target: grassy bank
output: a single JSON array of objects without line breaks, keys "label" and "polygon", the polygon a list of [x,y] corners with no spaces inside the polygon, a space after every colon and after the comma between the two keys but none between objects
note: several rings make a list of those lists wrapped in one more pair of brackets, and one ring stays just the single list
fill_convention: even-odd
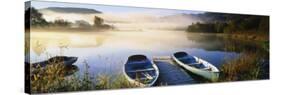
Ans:
[{"label": "grassy bank", "polygon": [[[90,75],[88,69],[86,69],[83,75],[79,75],[75,74],[74,75],[66,76],[67,74],[67,70],[66,72],[65,67],[59,64],[58,64],[47,66],[43,69],[39,69],[35,74],[34,72],[31,76],[31,92],[34,93],[47,93],[60,92],[75,91],[96,90],[111,89],[126,88],[130,88],[139,87],[135,85],[127,81],[127,80],[122,74],[114,76],[104,74],[98,75],[94,78],[94,75]],[[85,64],[86,68],[90,68],[89,67],[87,63]]]},{"label": "grassy bank", "polygon": [[238,58],[228,61],[224,64],[223,64],[221,68],[221,72],[219,81],[223,82],[226,81],[238,81],[249,80],[268,79],[269,77],[269,63],[265,61],[264,60],[258,53],[248,52],[243,52]]},{"label": "grassy bank", "polygon": [[246,80],[250,80],[257,79],[259,74],[260,68],[258,64],[258,59],[256,55],[257,54],[243,54],[239,56],[239,58],[226,62],[221,68],[221,72],[222,72],[220,79],[220,81],[233,81]]},{"label": "grassy bank", "polygon": [[[129,88],[138,87],[128,81],[127,80],[123,74],[115,75],[115,76],[103,74],[91,75],[89,69],[90,67],[86,61],[84,61],[85,68],[82,73],[83,74],[77,73],[76,73],[79,69],[78,67],[74,65],[70,66],[65,66],[62,60],[60,59],[54,59],[53,61],[49,61],[49,65],[44,66],[46,67],[34,66],[30,65],[32,64],[25,63],[26,66],[29,66],[31,72],[27,72],[27,76],[30,82],[30,87],[31,93],[48,93],[61,92],[76,91],[95,90],[110,89],[125,88]],[[60,47],[60,51],[61,55],[64,55],[63,51],[68,47]],[[29,44],[30,43],[26,42],[25,50],[29,50],[30,49]],[[35,48],[40,48],[39,46],[35,46]],[[26,51],[27,54],[30,51]],[[47,55],[48,57],[48,53],[46,53]]]},{"label": "grassy bank", "polygon": [[224,38],[225,47],[224,45],[225,50],[230,51],[238,52],[239,54],[240,55],[236,58],[231,60],[224,61],[226,62],[220,67],[221,72],[219,81],[223,82],[226,81],[237,81],[250,80],[269,79],[269,35],[264,33],[264,32],[260,33],[244,32],[236,32],[238,33],[228,34],[226,33],[218,35],[221,36]]},{"label": "grassy bank", "polygon": [[268,32],[261,32],[257,33],[253,32],[238,32],[234,33],[223,33],[227,36],[224,37],[226,37],[237,40],[248,41],[262,42],[269,41],[269,36]]},{"label": "grassy bank", "polygon": [[231,59],[227,58],[224,63],[221,64],[224,64],[218,68],[221,70],[220,79],[221,82],[226,81],[231,81],[250,80],[265,79],[269,79],[269,40],[268,35],[256,34],[252,33],[248,34],[244,34],[247,32],[243,32],[243,33],[232,34],[222,33],[189,33],[187,34],[189,39],[196,42],[197,43],[199,43],[200,47],[198,48],[202,48],[202,46],[205,50],[214,51],[219,51],[234,52],[238,54],[237,58]]},{"label": "grassy bank", "polygon": [[63,65],[57,63],[53,65],[48,65],[45,67],[40,67],[34,68],[31,66],[31,88],[31,92],[34,93],[42,93],[57,92],[70,91],[89,90],[94,88],[94,84],[93,86],[92,83],[90,76],[89,78],[89,73],[85,72],[83,76],[80,78],[79,76],[75,75],[70,77],[66,77],[66,76],[69,71],[66,71],[65,68],[67,68]]}]

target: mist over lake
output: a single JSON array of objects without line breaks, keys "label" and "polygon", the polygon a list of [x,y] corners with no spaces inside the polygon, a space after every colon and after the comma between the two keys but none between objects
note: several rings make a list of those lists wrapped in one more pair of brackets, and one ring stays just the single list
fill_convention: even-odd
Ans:
[{"label": "mist over lake", "polygon": [[25,9],[25,67],[27,71],[26,77],[30,82],[31,92],[36,93],[91,90],[145,87],[163,86],[174,85],[225,82],[252,80],[269,79],[269,16],[248,15],[184,10],[160,9],[131,7],[94,5],[51,3],[36,1]]}]

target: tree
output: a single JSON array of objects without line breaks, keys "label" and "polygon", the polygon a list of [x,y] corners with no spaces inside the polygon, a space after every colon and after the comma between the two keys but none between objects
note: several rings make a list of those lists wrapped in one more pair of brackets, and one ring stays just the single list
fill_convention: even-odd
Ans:
[{"label": "tree", "polygon": [[28,8],[25,12],[25,20],[26,28],[29,28],[31,24],[31,27],[43,27],[48,26],[49,23],[43,18],[41,13],[36,9],[32,7]]},{"label": "tree", "polygon": [[53,26],[58,27],[70,27],[71,24],[72,23],[68,21],[63,19],[56,19],[52,24]]},{"label": "tree", "polygon": [[269,24],[270,20],[269,22],[269,17],[263,17],[260,22],[259,25],[259,26],[258,30],[262,32],[269,32]]},{"label": "tree", "polygon": [[192,25],[188,26],[187,31],[190,32],[202,32],[215,33],[219,33],[226,32],[224,33],[237,32],[250,32],[248,31],[257,32],[261,31],[265,32],[269,32],[269,18],[268,16],[264,16],[246,15],[231,14],[215,13],[205,13],[198,16],[205,18],[211,18],[209,19],[203,23],[198,23],[194,24],[194,22]]},{"label": "tree", "polygon": [[94,27],[97,29],[111,29],[115,28],[111,26],[112,25],[104,24],[104,21],[101,17],[95,16],[94,23]]},{"label": "tree", "polygon": [[104,20],[101,18],[97,16],[95,16],[94,22],[94,26],[98,26],[98,27],[103,25]]}]

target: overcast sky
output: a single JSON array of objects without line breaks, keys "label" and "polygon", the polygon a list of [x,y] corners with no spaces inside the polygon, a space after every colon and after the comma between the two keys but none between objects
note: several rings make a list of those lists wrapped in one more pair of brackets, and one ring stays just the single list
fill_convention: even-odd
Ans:
[{"label": "overcast sky", "polygon": [[38,1],[32,1],[32,3],[31,5],[37,9],[40,9],[50,7],[72,7],[94,9],[100,11],[104,13],[147,13],[159,15],[169,15],[182,13],[191,14],[204,13],[199,11],[180,10],[164,9],[148,8],[130,7],[112,6],[104,5],[86,4],[67,3],[54,2]]}]

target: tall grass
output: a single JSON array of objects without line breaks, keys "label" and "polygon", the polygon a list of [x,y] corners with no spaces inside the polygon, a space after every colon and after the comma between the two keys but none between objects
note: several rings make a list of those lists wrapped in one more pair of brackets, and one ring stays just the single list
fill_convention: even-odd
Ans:
[{"label": "tall grass", "polygon": [[45,67],[35,67],[31,66],[31,92],[34,93],[46,93],[57,92],[76,91],[95,90],[110,89],[127,88],[131,88],[138,87],[138,86],[128,81],[127,80],[123,74],[119,74],[115,76],[114,76],[103,74],[98,75],[94,78],[90,75],[89,70],[90,67],[87,62],[84,62],[86,68],[85,69],[84,73],[80,76],[76,74],[68,77],[65,76],[69,74],[69,72],[76,72],[74,71],[65,70],[69,67],[67,67],[62,64],[56,62],[61,62],[59,61],[53,61],[57,63],[50,63],[53,65],[48,65]]},{"label": "tall grass", "polygon": [[218,81],[235,81],[250,80],[254,80],[259,79],[259,76],[264,73],[261,72],[262,70],[261,64],[263,64],[260,59],[257,53],[243,52],[238,58],[230,61],[228,61],[224,64],[222,65],[221,70],[220,80]]},{"label": "tall grass", "polygon": [[[219,81],[238,81],[249,80],[268,79],[269,77],[269,42],[268,35],[256,34],[248,34],[240,33],[242,34],[228,35],[224,38],[224,44],[225,42],[224,48],[226,51],[230,51],[239,52],[239,56],[235,59],[231,60],[228,59],[221,67],[221,72]],[[240,36],[242,37],[237,37]]]},{"label": "tall grass", "polygon": [[[103,74],[96,76],[94,80],[89,74],[89,71],[86,69],[84,73],[81,78],[75,74],[74,75],[69,77],[65,77],[65,72],[62,66],[58,65],[53,65],[51,66],[47,66],[45,70],[41,69],[39,70],[37,74],[32,75],[31,84],[31,92],[34,93],[44,93],[57,92],[76,91],[95,90],[111,89],[126,88],[133,88],[138,87],[138,86],[129,82],[122,74],[114,76]],[[88,65],[86,64],[87,68]],[[46,73],[41,73],[44,72]]]},{"label": "tall grass", "polygon": [[[37,67],[36,70],[31,70],[33,71],[31,74],[31,92],[34,93],[39,93],[56,92],[73,91],[90,90],[94,88],[94,86],[89,75],[88,71],[86,71],[82,77],[80,77],[76,75],[69,77],[64,77],[71,71],[68,71],[64,70],[68,67],[66,67],[62,64],[59,64],[57,63],[52,65],[48,65],[45,67]],[[35,69],[32,67],[31,65],[31,69]]]},{"label": "tall grass", "polygon": [[[114,76],[104,74],[96,75],[90,75],[89,67],[90,69],[90,67],[86,60],[85,62],[84,60],[85,68],[83,74],[79,74],[75,73],[77,71],[75,70],[74,70],[70,67],[65,66],[62,62],[65,60],[58,58],[48,62],[51,65],[48,65],[44,67],[37,66],[33,66],[29,64],[25,64],[30,66],[30,73],[28,74],[30,77],[31,93],[48,93],[57,92],[76,91],[95,90],[108,89],[129,88],[138,87],[137,85],[133,84],[128,81],[127,80],[123,74],[119,74]],[[65,50],[62,50],[67,48],[67,46],[59,46],[60,50],[60,55],[63,55],[64,51]],[[26,53],[30,52],[26,50],[30,48],[29,45],[25,45]],[[46,54],[49,56],[47,52]],[[92,76],[96,76],[95,78]]]},{"label": "tall grass", "polygon": [[119,74],[116,76],[107,75],[103,74],[104,75],[98,75],[96,78],[96,82],[95,89],[99,89],[97,90],[104,89],[111,89],[126,88],[132,88],[139,87],[139,86],[133,83],[131,83],[127,80],[123,74]]}]

